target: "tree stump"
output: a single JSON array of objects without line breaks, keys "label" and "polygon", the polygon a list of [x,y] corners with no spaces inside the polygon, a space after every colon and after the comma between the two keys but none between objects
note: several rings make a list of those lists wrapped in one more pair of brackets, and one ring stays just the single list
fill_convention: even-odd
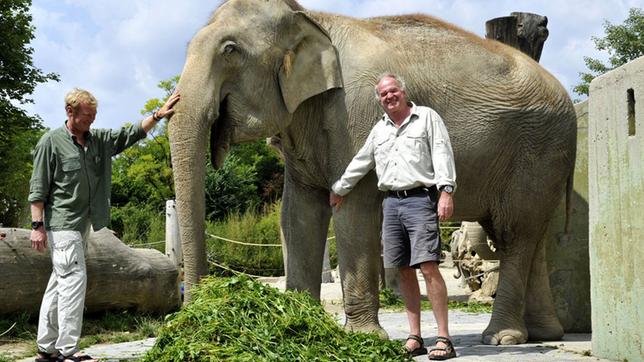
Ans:
[{"label": "tree stump", "polygon": [[[86,254],[88,281],[85,307],[87,312],[130,309],[142,312],[167,313],[180,307],[179,274],[177,267],[159,251],[152,249],[138,249],[130,248],[112,234],[110,230],[105,228],[99,231],[91,233]],[[26,312],[34,315],[38,313],[43,295],[52,269],[50,253],[48,249],[41,253],[31,248],[30,230],[0,228],[0,232],[6,232],[5,240],[0,240],[0,274],[4,280],[0,284],[0,314]]]},{"label": "tree stump", "polygon": [[496,40],[511,46],[520,50],[531,57],[538,62],[540,58],[544,44],[549,34],[547,27],[548,20],[546,16],[530,13],[516,12],[512,12],[510,16],[500,17],[486,21],[486,38]]}]

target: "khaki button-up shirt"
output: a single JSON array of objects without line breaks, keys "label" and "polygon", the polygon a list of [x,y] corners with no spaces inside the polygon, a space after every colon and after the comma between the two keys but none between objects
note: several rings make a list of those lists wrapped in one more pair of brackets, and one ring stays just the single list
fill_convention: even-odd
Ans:
[{"label": "khaki button-up shirt", "polygon": [[358,182],[374,167],[378,178],[378,188],[383,191],[393,191],[406,190],[421,186],[429,187],[435,185],[439,188],[446,185],[456,187],[456,177],[454,159],[448,132],[440,116],[432,108],[412,105],[411,115],[398,128],[386,114],[379,120],[371,131],[364,145],[352,160],[341,178],[332,186],[332,190],[338,195],[343,196],[349,193]]},{"label": "khaki button-up shirt", "polygon": [[111,183],[111,166],[112,156],[116,155],[147,135],[140,125],[123,127],[119,130],[101,129],[92,129],[86,136],[85,147],[79,145],[65,126],[48,132],[39,141],[33,152],[33,171],[30,183],[29,203],[44,201],[45,209],[45,226],[47,230],[70,230],[83,231],[89,221],[97,231],[109,224]]}]

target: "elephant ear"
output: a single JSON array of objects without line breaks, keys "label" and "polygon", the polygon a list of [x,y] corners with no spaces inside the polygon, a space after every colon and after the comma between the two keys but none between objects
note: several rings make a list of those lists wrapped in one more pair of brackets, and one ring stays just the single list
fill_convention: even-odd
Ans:
[{"label": "elephant ear", "polygon": [[343,87],[341,70],[337,53],[328,34],[317,23],[302,12],[294,12],[295,20],[296,40],[291,48],[286,51],[279,73],[279,82],[283,99],[289,113],[293,113],[303,101],[309,98],[333,88],[339,88]]}]

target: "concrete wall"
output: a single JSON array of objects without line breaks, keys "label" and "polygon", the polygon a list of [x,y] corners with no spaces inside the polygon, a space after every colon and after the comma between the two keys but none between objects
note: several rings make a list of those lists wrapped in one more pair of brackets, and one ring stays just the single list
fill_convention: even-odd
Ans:
[{"label": "concrete wall", "polygon": [[565,226],[565,198],[561,202],[549,227],[546,237],[546,248],[549,277],[556,313],[566,333],[591,333],[590,272],[589,268],[588,203],[588,106],[587,101],[575,105],[578,125],[577,142],[577,151],[574,178],[572,201],[572,209],[569,234],[562,234]]},{"label": "concrete wall", "polygon": [[[643,244],[644,240],[644,56],[593,80],[590,87],[589,114],[589,200],[592,325],[592,349],[595,356],[617,360],[642,361],[644,354],[643,344],[644,330],[644,306],[642,297],[644,282],[642,276],[644,264]],[[629,90],[633,96],[630,108],[628,99]]]}]

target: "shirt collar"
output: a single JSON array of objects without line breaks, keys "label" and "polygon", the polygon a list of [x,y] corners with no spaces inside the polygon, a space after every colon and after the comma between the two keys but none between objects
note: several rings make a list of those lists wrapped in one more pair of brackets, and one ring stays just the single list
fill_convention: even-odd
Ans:
[{"label": "shirt collar", "polygon": [[[409,117],[401,124],[401,128],[402,127],[411,120],[412,116],[414,115],[419,116],[417,109],[417,107],[415,103],[410,101],[409,103],[411,104],[411,109]],[[383,115],[382,119],[386,124],[390,125],[394,125],[393,119],[392,121],[386,112]]]},{"label": "shirt collar", "polygon": [[[73,135],[67,126],[67,120],[65,120],[63,126],[63,127],[67,133],[71,138],[75,140],[76,138],[77,137]],[[90,139],[92,135],[91,130],[91,128],[89,131],[85,132],[84,136],[86,141]]]}]

